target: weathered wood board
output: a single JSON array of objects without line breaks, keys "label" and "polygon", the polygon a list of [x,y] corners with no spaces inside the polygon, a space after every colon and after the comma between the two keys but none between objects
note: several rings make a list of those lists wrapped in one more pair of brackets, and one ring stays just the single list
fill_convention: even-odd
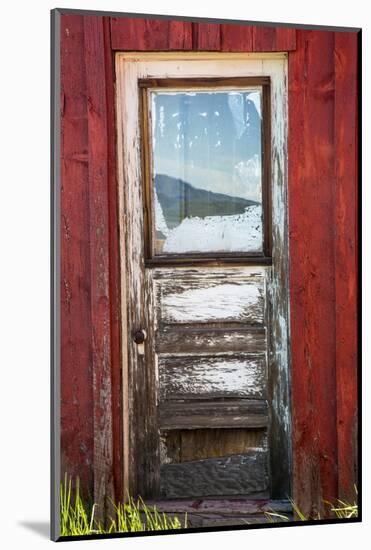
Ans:
[{"label": "weathered wood board", "polygon": [[268,487],[267,453],[263,451],[252,451],[246,454],[240,454],[224,457],[189,461],[177,464],[161,465],[161,495],[166,498],[182,498],[202,496],[265,493]]},{"label": "weathered wood board", "polygon": [[237,454],[244,454],[250,451],[254,451],[258,450],[263,452],[268,450],[266,429],[250,429],[236,428],[228,429],[208,428],[205,429],[187,430],[182,430],[163,432],[161,436],[161,464],[176,463],[220,457]]},{"label": "weathered wood board", "polygon": [[160,400],[171,399],[189,399],[231,397],[237,397],[266,398],[266,361],[265,356],[252,356],[240,354],[235,355],[214,356],[178,356],[168,357],[160,356],[158,360],[159,374],[159,392]]},{"label": "weathered wood board", "polygon": [[246,352],[252,354],[265,354],[267,344],[266,327],[231,327],[230,324],[224,328],[196,327],[190,325],[180,327],[171,325],[162,327],[156,331],[155,340],[156,352],[166,354],[198,352],[205,353]]},{"label": "weathered wood board", "polygon": [[184,429],[211,428],[235,428],[239,427],[256,428],[267,427],[269,418],[268,414],[268,404],[266,400],[260,399],[256,400],[252,399],[230,399],[226,400],[203,401],[195,400],[186,402],[182,401],[167,401],[159,403],[158,409],[159,419],[159,426],[161,430]]},{"label": "weathered wood board", "polygon": [[156,279],[155,290],[157,301],[157,314],[158,322],[162,324],[207,323],[237,322],[252,324],[262,324],[264,320],[264,273],[259,274],[240,271],[236,273],[231,270],[220,270],[216,274],[214,270],[195,270],[191,272],[180,270],[168,274],[169,279],[161,279],[161,284]]}]

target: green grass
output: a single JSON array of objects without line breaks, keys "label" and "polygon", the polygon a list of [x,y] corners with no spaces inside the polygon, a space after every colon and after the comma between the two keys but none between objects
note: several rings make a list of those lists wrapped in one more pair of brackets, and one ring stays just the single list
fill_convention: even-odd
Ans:
[{"label": "green grass", "polygon": [[[355,501],[351,504],[338,499],[335,505],[327,501],[324,501],[330,513],[329,516],[335,518],[348,519],[358,517],[358,505],[355,497]],[[299,507],[294,501],[290,499],[295,518],[300,521],[317,520],[322,519],[320,514],[313,516],[307,516],[301,511]],[[266,512],[265,515],[270,522],[286,522],[290,521],[290,518],[284,515],[273,512]],[[355,486],[355,493],[357,497],[357,490]]]},{"label": "green grass", "polygon": [[83,502],[80,491],[79,480],[77,479],[74,493],[74,497],[71,477],[68,481],[67,475],[65,475],[64,483],[61,484],[60,491],[60,502],[61,536],[71,536],[101,534],[123,532],[133,532],[178,529],[187,527],[187,520],[186,516],[183,523],[176,517],[170,517],[163,513],[159,512],[155,506],[147,506],[141,498],[135,501],[133,498],[129,498],[127,503],[120,503],[113,506],[114,516],[110,521],[107,529],[96,518],[97,505],[89,506]]},{"label": "green grass", "polygon": [[[161,512],[154,506],[148,506],[140,497],[136,500],[130,497],[126,503],[112,504],[113,516],[109,521],[106,528],[96,518],[97,505],[88,506],[81,497],[78,478],[73,492],[72,481],[65,476],[64,483],[61,484],[60,493],[61,536],[70,536],[149,531],[154,531],[187,528],[187,517],[185,516],[183,523],[176,517],[171,517]],[[336,504],[325,502],[332,517],[345,519],[358,517],[358,506],[355,499],[353,504],[338,500]],[[306,516],[294,501],[290,500],[295,517],[301,521],[316,520],[322,519],[320,515],[312,516]],[[264,513],[269,522],[290,522],[290,517],[272,511]],[[355,487],[356,496],[357,491]]]}]

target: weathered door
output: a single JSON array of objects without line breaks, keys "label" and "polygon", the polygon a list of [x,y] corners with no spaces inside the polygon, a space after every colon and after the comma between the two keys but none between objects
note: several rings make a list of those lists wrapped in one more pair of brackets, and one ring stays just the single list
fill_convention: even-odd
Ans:
[{"label": "weathered door", "polygon": [[290,493],[290,432],[287,289],[286,198],[286,135],[287,129],[286,58],[283,54],[255,55],[185,54],[117,54],[117,103],[121,236],[122,293],[128,308],[123,317],[123,366],[125,417],[126,482],[131,494],[164,499],[203,497],[287,497]]}]

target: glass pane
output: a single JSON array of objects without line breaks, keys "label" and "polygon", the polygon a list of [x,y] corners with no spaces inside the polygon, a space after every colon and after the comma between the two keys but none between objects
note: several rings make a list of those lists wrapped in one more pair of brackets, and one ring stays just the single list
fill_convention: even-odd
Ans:
[{"label": "glass pane", "polygon": [[167,91],[151,92],[153,175],[155,254],[222,252],[262,252],[263,243],[262,204],[261,106],[262,91],[258,88],[232,91]]}]

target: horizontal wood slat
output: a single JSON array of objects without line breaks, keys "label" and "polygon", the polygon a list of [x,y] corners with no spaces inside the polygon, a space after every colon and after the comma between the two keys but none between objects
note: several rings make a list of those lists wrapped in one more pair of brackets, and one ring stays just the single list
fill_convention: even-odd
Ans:
[{"label": "horizontal wood slat", "polygon": [[191,353],[199,351],[203,353],[234,352],[246,352],[254,354],[265,353],[267,348],[266,331],[265,327],[257,328],[253,327],[247,328],[196,328],[190,327],[186,328],[174,326],[166,326],[156,332],[156,353]]},{"label": "horizontal wood slat", "polygon": [[239,454],[245,454],[253,450],[267,451],[268,446],[267,439],[267,429],[227,428],[205,428],[207,429],[181,430],[172,430],[162,433],[161,438],[161,464],[177,463],[210,458],[215,458]]},{"label": "horizontal wood slat", "polygon": [[192,500],[188,499],[176,500],[149,500],[145,502],[150,506],[156,506],[159,512],[180,513],[201,513],[210,514],[214,513],[229,516],[245,516],[251,514],[256,514],[270,512],[292,513],[292,505],[288,500],[282,499],[276,499],[272,500],[266,499],[238,498],[232,498],[230,499],[202,499]]},{"label": "horizontal wood slat", "polygon": [[161,466],[161,495],[166,498],[176,498],[241,494],[264,493],[268,489],[267,452],[252,451],[247,454],[185,462],[178,464],[170,464]]},{"label": "horizontal wood slat", "polygon": [[158,51],[181,50],[192,50],[192,23],[183,21],[177,21],[163,20],[120,17],[121,18],[111,18],[111,44],[113,50],[130,51]]},{"label": "horizontal wood slat", "polygon": [[193,399],[221,397],[239,397],[264,398],[266,394],[266,356],[235,355],[213,356],[179,356],[165,357],[160,355],[158,359],[160,400],[171,399]]},{"label": "horizontal wood slat", "polygon": [[242,525],[258,523],[269,523],[270,520],[266,512],[271,512],[283,515],[292,519],[292,507],[289,501],[285,500],[278,500],[238,498],[234,497],[230,499],[221,499],[215,498],[209,499],[185,500],[186,499],[169,500],[163,500],[149,501],[149,505],[154,505],[161,513],[165,513],[170,516],[176,516],[183,521],[186,517],[188,526],[191,527],[238,525]]},{"label": "horizontal wood slat", "polygon": [[226,322],[242,322],[252,324],[262,324],[264,320],[264,299],[265,293],[264,278],[253,275],[243,274],[240,278],[232,277],[230,273],[224,272],[225,279],[215,278],[213,273],[209,272],[208,277],[193,278],[185,274],[183,278],[171,279],[154,284],[157,297],[157,318],[160,324],[168,324]]},{"label": "horizontal wood slat", "polygon": [[184,430],[180,432],[181,442],[181,462],[185,462],[193,460],[201,460],[209,458],[216,458],[231,455],[244,454],[254,450],[267,451],[267,443],[266,430],[252,430],[239,428],[237,429],[213,429],[191,430]]},{"label": "horizontal wood slat", "polygon": [[180,401],[160,403],[158,409],[159,421],[159,425],[162,430],[187,429],[208,428],[262,428],[268,426],[268,403],[264,400],[245,399],[241,400],[215,401],[195,401],[186,403]]}]

